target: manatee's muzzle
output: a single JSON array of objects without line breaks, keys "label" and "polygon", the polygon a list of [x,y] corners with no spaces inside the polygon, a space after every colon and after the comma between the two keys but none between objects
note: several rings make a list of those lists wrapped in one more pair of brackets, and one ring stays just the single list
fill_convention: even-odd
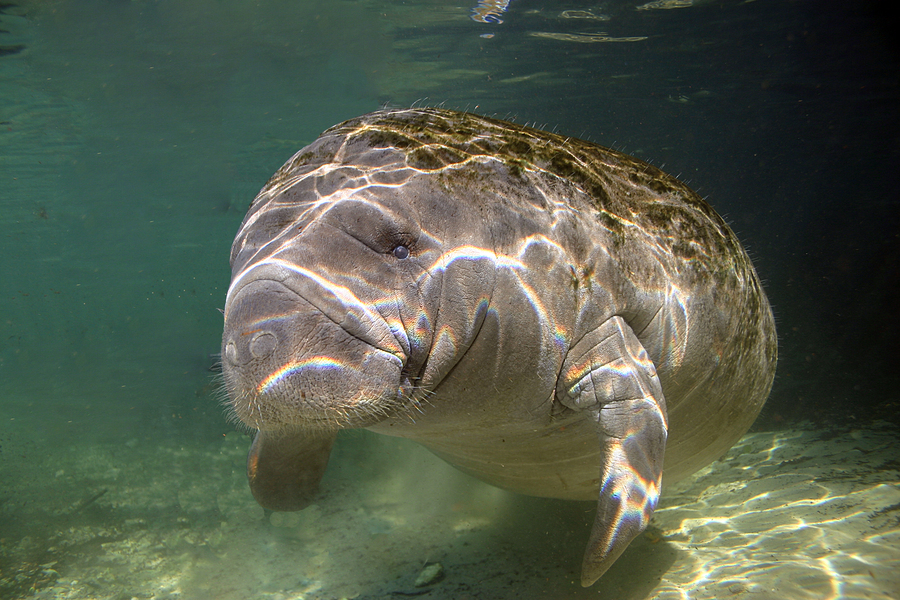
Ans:
[{"label": "manatee's muzzle", "polygon": [[[371,303],[359,298],[354,290],[332,281],[315,271],[285,260],[270,258],[248,266],[234,277],[228,292],[225,309],[226,323],[234,311],[232,307],[238,299],[253,295],[256,307],[275,313],[266,305],[279,300],[278,296],[288,295],[304,301],[350,334],[380,349],[398,356],[408,354],[411,346],[402,327],[397,324],[392,328],[373,307]],[[286,311],[297,311],[297,306],[291,306],[289,301]]]},{"label": "manatee's muzzle", "polygon": [[231,405],[236,416],[247,425],[259,429],[273,430],[297,426],[327,428],[367,426],[384,417],[390,407],[400,402],[403,365],[401,358],[353,335],[313,304],[278,281],[256,280],[246,284],[230,300],[226,316],[222,352],[223,372]]}]

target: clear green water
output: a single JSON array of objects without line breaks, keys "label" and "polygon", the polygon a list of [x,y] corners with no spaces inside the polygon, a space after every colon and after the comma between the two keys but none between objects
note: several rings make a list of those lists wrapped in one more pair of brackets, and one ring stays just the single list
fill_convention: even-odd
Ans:
[{"label": "clear green water", "polygon": [[[897,54],[873,4],[839,7],[824,3],[702,1],[679,9],[667,4],[512,1],[498,24],[476,22],[469,15],[478,2],[221,0],[167,1],[25,0],[0,5],[0,478],[1,595],[71,592],[71,597],[236,597],[197,581],[216,577],[207,570],[178,595],[157,583],[178,570],[170,557],[147,582],[110,583],[88,569],[103,543],[126,543],[134,519],[218,535],[217,555],[234,530],[219,525],[254,514],[242,479],[244,443],[223,416],[209,368],[219,347],[230,242],[253,195],[288,157],[334,123],[387,105],[437,104],[515,119],[623,149],[684,178],[726,216],[753,255],[780,320],[781,372],[759,428],[772,430],[798,423],[825,430],[897,415],[895,360],[898,206]],[[342,588],[332,580],[254,588],[287,598],[390,597],[377,578]],[[357,434],[337,457],[350,488],[355,470],[372,469],[370,451],[383,444]],[[470,597],[550,597],[519,576]],[[228,489],[215,514],[197,517],[212,501],[201,490],[184,500],[189,480]],[[642,583],[631,590],[620,576],[620,597],[651,597],[671,588]],[[71,528],[89,532],[82,546],[61,544]],[[559,518],[578,530],[581,509],[561,509]],[[559,561],[577,560],[583,540],[578,536]],[[40,575],[40,564],[52,564],[57,575]],[[895,554],[869,562],[897,564]],[[888,494],[872,510],[891,508]],[[166,472],[182,492],[167,490]],[[362,526],[382,536],[388,526]],[[283,566],[255,565],[255,574]],[[567,586],[559,598],[583,593]],[[154,476],[141,488],[142,472]]]}]

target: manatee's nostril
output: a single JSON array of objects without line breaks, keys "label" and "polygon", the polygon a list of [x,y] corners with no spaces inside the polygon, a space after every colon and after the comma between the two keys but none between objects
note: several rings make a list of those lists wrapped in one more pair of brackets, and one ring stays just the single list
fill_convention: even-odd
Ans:
[{"label": "manatee's nostril", "polygon": [[225,348],[224,357],[229,364],[235,365],[238,363],[237,350],[234,342],[228,342]]},{"label": "manatee's nostril", "polygon": [[276,338],[272,333],[266,332],[256,333],[250,344],[249,348],[252,355],[256,358],[264,358],[274,351],[276,344]]}]

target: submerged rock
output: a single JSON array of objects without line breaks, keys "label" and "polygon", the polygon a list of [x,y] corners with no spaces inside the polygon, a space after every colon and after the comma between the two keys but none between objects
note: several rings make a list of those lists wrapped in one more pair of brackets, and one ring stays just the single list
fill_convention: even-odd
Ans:
[{"label": "submerged rock", "polygon": [[434,584],[443,579],[444,573],[442,565],[439,563],[431,563],[424,568],[416,579],[414,586],[417,587],[423,587]]}]

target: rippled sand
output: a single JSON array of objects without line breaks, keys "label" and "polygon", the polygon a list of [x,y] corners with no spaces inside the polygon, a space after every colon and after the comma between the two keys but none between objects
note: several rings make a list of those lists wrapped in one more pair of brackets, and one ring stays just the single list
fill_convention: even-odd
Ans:
[{"label": "rippled sand", "polygon": [[[691,478],[667,489],[651,526],[596,585],[586,590],[577,584],[581,555],[592,516],[593,504],[529,498],[507,493],[468,478],[413,444],[358,432],[342,435],[325,480],[322,500],[303,512],[265,515],[251,497],[243,474],[248,438],[236,432],[211,440],[158,441],[149,437],[118,444],[73,447],[66,456],[48,456],[31,447],[19,461],[4,460],[2,480],[12,482],[0,510],[5,524],[0,557],[3,597],[95,599],[150,598],[283,599],[394,598],[413,595],[425,598],[620,598],[754,598],[890,598],[900,587],[900,491],[895,428],[878,422],[867,429],[822,430],[802,429],[748,434],[724,458]],[[445,575],[438,583],[418,588],[413,585],[425,566],[440,562]],[[12,439],[7,434],[3,448],[6,458]]]}]

